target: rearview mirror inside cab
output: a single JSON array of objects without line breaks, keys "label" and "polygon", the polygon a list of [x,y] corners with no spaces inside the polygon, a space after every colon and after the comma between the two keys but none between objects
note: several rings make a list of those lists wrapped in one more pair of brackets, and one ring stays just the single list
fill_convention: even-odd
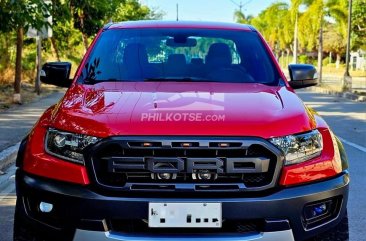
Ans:
[{"label": "rearview mirror inside cab", "polygon": [[170,47],[195,47],[197,44],[197,40],[194,38],[189,37],[185,36],[179,36],[179,35],[167,39],[166,41],[166,45]]}]

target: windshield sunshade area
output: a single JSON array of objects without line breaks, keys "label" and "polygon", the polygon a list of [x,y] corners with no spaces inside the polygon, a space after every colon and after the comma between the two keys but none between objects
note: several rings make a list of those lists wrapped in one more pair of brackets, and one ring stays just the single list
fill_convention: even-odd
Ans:
[{"label": "windshield sunshade area", "polygon": [[79,82],[87,84],[110,81],[167,81],[202,82],[251,83],[259,83],[271,85],[277,85],[280,77],[264,45],[256,32],[228,30],[192,29],[187,28],[175,29],[157,28],[159,29],[110,29],[102,33],[85,64],[79,78]]}]

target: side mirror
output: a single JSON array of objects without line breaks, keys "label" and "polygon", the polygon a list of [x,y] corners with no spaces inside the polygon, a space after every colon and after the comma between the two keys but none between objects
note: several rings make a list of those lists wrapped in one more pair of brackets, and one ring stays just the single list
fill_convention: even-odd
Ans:
[{"label": "side mirror", "polygon": [[71,63],[67,62],[48,62],[43,65],[42,68],[40,75],[40,80],[44,83],[62,87],[69,87],[72,83],[72,79],[69,79],[71,68]]},{"label": "side mirror", "polygon": [[306,64],[290,64],[288,67],[291,81],[290,79],[289,83],[290,85],[293,89],[306,88],[304,87],[314,86],[318,84],[316,68],[312,65]]}]

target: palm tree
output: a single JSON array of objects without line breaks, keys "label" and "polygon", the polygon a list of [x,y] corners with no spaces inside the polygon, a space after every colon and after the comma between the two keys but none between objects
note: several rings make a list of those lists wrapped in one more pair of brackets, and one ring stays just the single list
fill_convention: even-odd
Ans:
[{"label": "palm tree", "polygon": [[234,20],[238,23],[246,24],[250,24],[250,23],[253,18],[253,16],[251,15],[245,16],[243,12],[239,10],[236,10],[234,13]]},{"label": "palm tree", "polygon": [[294,63],[297,63],[298,49],[298,24],[299,12],[299,8],[302,2],[302,0],[291,0],[291,6],[290,10],[291,14],[291,21],[294,25],[294,32],[293,55],[293,59]]},{"label": "palm tree", "polygon": [[[338,34],[341,38],[339,39],[346,40],[347,8],[347,0],[315,0],[310,3],[309,7],[302,17],[302,24],[304,31],[302,38],[302,44],[309,50],[314,49],[318,42],[318,75],[320,82],[322,79],[322,70],[323,48],[323,29],[325,20],[324,16],[329,16],[335,19],[337,27],[336,27]],[[337,51],[337,68],[339,67],[340,57],[340,53],[341,52]]]},{"label": "palm tree", "polygon": [[[338,35],[342,38],[344,42],[343,43],[344,47],[346,45],[347,31],[347,25],[348,11],[347,13],[348,5],[348,1],[346,0],[328,0],[326,4],[327,10],[326,14],[331,17],[335,20],[335,28],[337,32]],[[341,53],[339,50],[336,54],[336,68],[339,68],[340,61],[341,57]]]},{"label": "palm tree", "polygon": [[290,10],[291,16],[291,21],[294,25],[294,39],[293,50],[294,62],[297,63],[298,51],[298,32],[299,14],[299,9],[300,5],[304,4],[307,6],[308,6],[314,1],[312,0],[291,0],[291,6]]},{"label": "palm tree", "polygon": [[[347,2],[344,0],[325,0],[325,3],[323,0],[319,0],[322,1],[318,3],[319,8],[318,9],[320,14],[319,19],[319,36],[318,59],[318,64],[319,80],[322,81],[322,71],[323,49],[323,35],[324,19],[325,15],[331,16],[336,20],[337,26],[337,31],[343,41],[345,41],[347,33],[346,34],[347,28]],[[340,54],[338,51],[337,56],[336,67],[339,68],[340,58]]]},{"label": "palm tree", "polygon": [[250,18],[250,23],[260,31],[263,35],[266,40],[274,51],[277,57],[281,54],[283,57],[283,50],[287,50],[289,54],[290,47],[289,46],[292,41],[292,29],[287,27],[290,20],[289,9],[289,5],[284,2],[278,2],[272,4],[267,8],[260,13],[257,17],[253,18],[249,15],[246,19],[238,10],[235,14],[235,18],[237,22],[248,22]]},{"label": "palm tree", "polygon": [[274,3],[267,8],[263,17],[265,22],[267,23],[267,28],[264,30],[267,40],[272,48],[273,48],[276,55],[278,56],[279,49],[285,48],[287,44],[284,37],[287,33],[283,31],[284,27],[284,23],[287,16],[288,10],[289,7],[287,3],[282,2]]},{"label": "palm tree", "polygon": [[323,31],[324,13],[325,9],[323,0],[315,0],[308,3],[309,5],[307,10],[303,14],[300,19],[300,32],[299,36],[302,47],[310,51],[315,50],[318,46],[318,77],[321,82],[322,76],[322,68],[323,48],[322,50],[323,42],[322,43],[323,35]]}]

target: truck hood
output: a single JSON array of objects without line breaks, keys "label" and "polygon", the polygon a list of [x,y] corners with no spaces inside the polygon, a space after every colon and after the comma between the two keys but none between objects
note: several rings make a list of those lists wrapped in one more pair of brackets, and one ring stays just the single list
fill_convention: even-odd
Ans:
[{"label": "truck hood", "polygon": [[303,132],[315,128],[316,124],[313,116],[307,109],[295,93],[285,87],[276,87],[259,84],[207,83],[149,82],[106,83],[91,85],[73,85],[56,106],[51,117],[51,126],[58,129],[100,137],[119,135],[175,135],[198,136],[254,136],[266,138]]}]

